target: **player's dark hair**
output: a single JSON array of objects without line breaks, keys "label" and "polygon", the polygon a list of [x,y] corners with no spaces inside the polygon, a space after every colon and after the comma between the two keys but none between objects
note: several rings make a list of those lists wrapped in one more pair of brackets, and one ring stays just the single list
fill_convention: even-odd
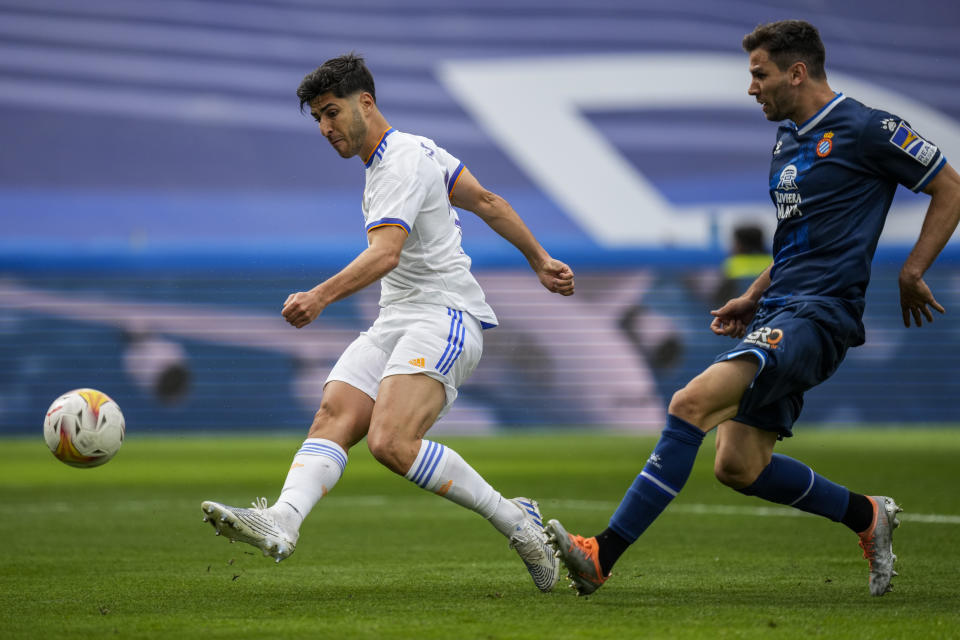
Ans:
[{"label": "player's dark hair", "polygon": [[359,91],[368,92],[376,100],[374,80],[372,75],[366,66],[363,58],[352,52],[326,61],[319,67],[306,75],[300,84],[296,92],[300,102],[300,110],[313,99],[325,93],[330,92],[339,99],[353,94]]},{"label": "player's dark hair", "polygon": [[767,51],[771,59],[782,72],[798,61],[804,62],[811,77],[817,79],[825,79],[825,49],[817,29],[810,23],[800,20],[786,20],[759,25],[744,37],[742,43],[743,49],[749,53],[761,48]]},{"label": "player's dark hair", "polygon": [[764,253],[767,251],[764,240],[764,232],[761,227],[754,225],[743,225],[735,228],[733,232],[734,243],[736,248],[740,253],[751,254]]}]

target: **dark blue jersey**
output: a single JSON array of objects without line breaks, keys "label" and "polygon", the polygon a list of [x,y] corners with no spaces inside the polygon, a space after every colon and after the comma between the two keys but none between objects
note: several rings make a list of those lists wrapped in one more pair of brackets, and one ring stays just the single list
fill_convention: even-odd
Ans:
[{"label": "dark blue jersey", "polygon": [[786,124],[779,128],[771,162],[770,192],[777,211],[778,223],[774,239],[771,285],[764,294],[768,301],[781,297],[820,296],[839,298],[854,304],[862,316],[865,292],[870,276],[871,262],[898,183],[920,192],[944,166],[945,159],[936,145],[919,136],[905,121],[889,113],[870,108],[839,93],[836,97],[803,125]]}]

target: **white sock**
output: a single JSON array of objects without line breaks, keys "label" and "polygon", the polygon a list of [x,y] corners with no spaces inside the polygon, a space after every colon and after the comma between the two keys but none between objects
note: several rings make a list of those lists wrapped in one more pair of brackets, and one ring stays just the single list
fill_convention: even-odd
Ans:
[{"label": "white sock", "polygon": [[476,512],[488,520],[503,534],[509,536],[523,518],[522,512],[515,504],[505,499],[453,450],[438,443],[424,439],[417,457],[405,477],[421,487]]},{"label": "white sock", "polygon": [[297,530],[316,503],[332,489],[342,475],[348,458],[346,453],[341,446],[330,440],[319,438],[307,438],[295,455],[278,500],[270,509],[286,528]]}]

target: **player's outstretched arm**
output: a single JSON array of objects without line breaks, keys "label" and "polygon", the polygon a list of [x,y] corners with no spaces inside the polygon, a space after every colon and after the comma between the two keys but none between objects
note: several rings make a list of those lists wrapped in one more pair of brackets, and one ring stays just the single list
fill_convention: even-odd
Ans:
[{"label": "player's outstretched arm", "polygon": [[407,236],[406,231],[400,226],[384,226],[372,229],[368,234],[369,246],[341,271],[308,291],[290,294],[283,305],[282,314],[289,324],[301,329],[318,317],[325,307],[358,291],[378,280],[397,266],[402,248]]},{"label": "player's outstretched arm", "polygon": [[710,327],[714,334],[740,338],[745,335],[746,329],[754,317],[758,302],[770,284],[770,277],[771,265],[761,273],[744,294],[727,302],[719,308],[710,312],[713,317]]},{"label": "player's outstretched arm", "polygon": [[455,207],[468,210],[479,216],[484,222],[521,251],[545,288],[553,292],[568,296],[574,294],[574,274],[568,265],[551,257],[538,242],[520,217],[507,201],[498,195],[484,188],[468,170],[464,168],[449,199]]},{"label": "player's outstretched arm", "polygon": [[918,328],[922,325],[922,317],[931,323],[933,319],[930,307],[943,314],[946,310],[937,302],[924,280],[923,276],[956,230],[960,217],[960,175],[947,163],[923,191],[932,197],[918,239],[900,272],[899,279],[900,301],[904,326],[910,327],[912,318]]}]

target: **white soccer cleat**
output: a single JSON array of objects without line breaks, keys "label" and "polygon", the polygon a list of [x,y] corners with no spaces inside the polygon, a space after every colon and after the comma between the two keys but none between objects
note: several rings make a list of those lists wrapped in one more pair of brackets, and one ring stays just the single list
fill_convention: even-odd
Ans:
[{"label": "white soccer cleat", "polygon": [[548,592],[553,589],[559,578],[560,569],[559,562],[555,556],[553,549],[549,544],[542,523],[542,519],[537,502],[523,497],[518,497],[510,500],[523,511],[524,520],[509,538],[511,547],[517,552],[526,566],[536,586],[543,592]]},{"label": "white soccer cleat", "polygon": [[892,567],[897,558],[892,549],[892,531],[901,524],[896,514],[902,511],[892,498],[881,496],[866,496],[873,503],[874,515],[870,527],[859,535],[860,539],[859,545],[863,550],[863,556],[869,561],[869,578],[868,582],[871,595],[881,596],[892,590],[891,579],[898,574]]},{"label": "white soccer cleat", "polygon": [[201,506],[204,522],[210,522],[218,535],[224,535],[232,541],[237,540],[261,549],[264,555],[274,558],[277,563],[290,556],[294,552],[299,533],[286,531],[279,523],[272,513],[268,512],[266,498],[261,498],[252,503],[254,508],[238,508],[211,501],[204,501]]}]

